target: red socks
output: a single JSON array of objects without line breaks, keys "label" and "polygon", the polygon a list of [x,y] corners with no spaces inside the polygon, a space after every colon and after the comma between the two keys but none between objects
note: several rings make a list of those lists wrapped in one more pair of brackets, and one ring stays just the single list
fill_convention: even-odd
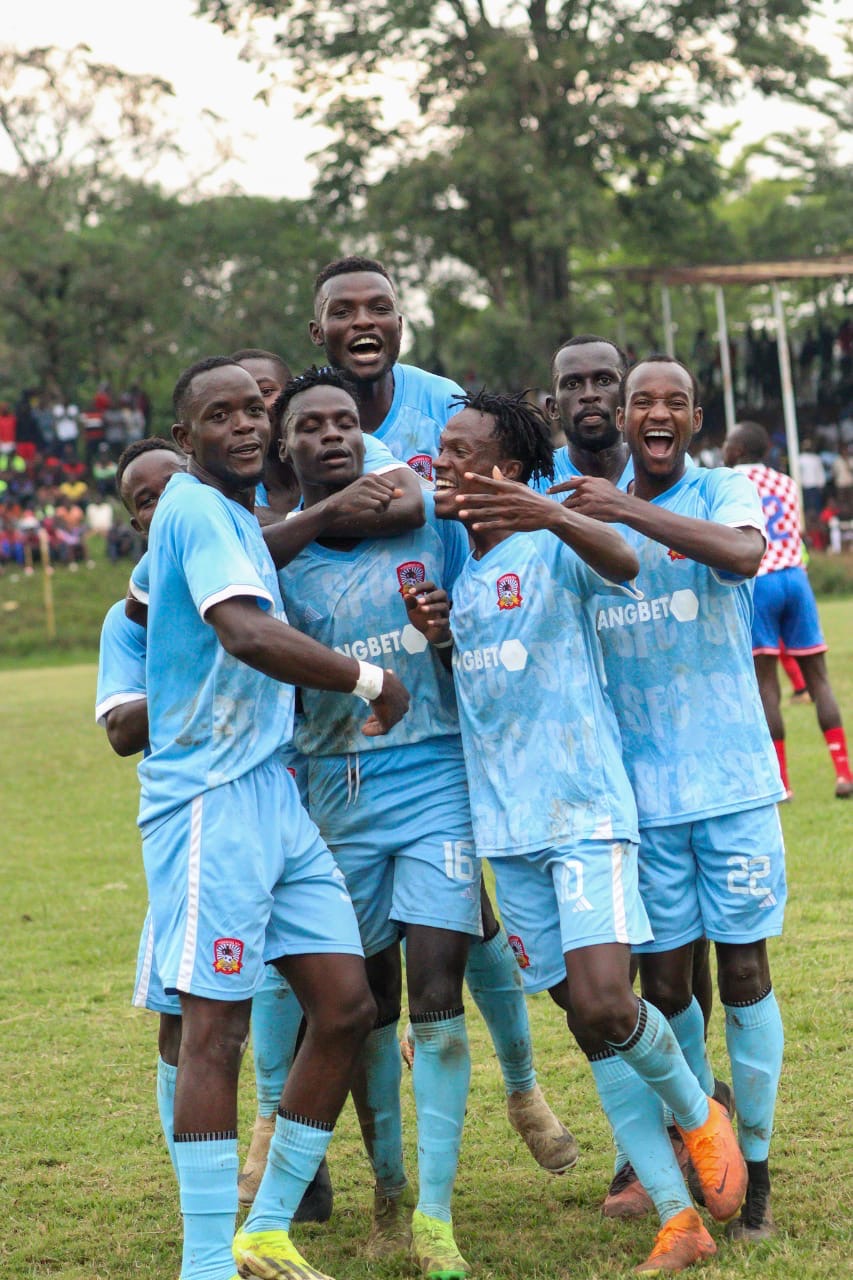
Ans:
[{"label": "red socks", "polygon": [[782,783],[786,791],[791,790],[788,776],[785,747],[785,740],[773,740],[773,745],[776,751]]},{"label": "red socks", "polygon": [[849,782],[853,781],[851,773],[845,734],[843,726],[826,730],[824,735],[836,773],[836,777],[840,781]]}]

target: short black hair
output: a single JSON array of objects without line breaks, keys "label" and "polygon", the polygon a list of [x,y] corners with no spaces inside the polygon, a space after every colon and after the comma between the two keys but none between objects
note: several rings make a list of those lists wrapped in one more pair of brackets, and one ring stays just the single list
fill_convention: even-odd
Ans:
[{"label": "short black hair", "polygon": [[460,409],[469,408],[491,416],[496,420],[493,434],[509,457],[516,459],[522,463],[522,483],[526,484],[532,479],[553,478],[553,457],[554,451],[550,426],[539,408],[526,399],[527,391],[510,394],[491,393],[484,387],[475,393],[454,397],[454,404]]},{"label": "short black hair", "polygon": [[358,391],[355,382],[344,373],[330,365],[319,366],[313,365],[300,374],[290,379],[279,394],[270,410],[270,421],[274,437],[279,437],[286,410],[293,398],[303,392],[319,386],[330,386],[346,392],[353,400],[358,409]]},{"label": "short black hair", "polygon": [[173,441],[164,437],[155,436],[141,439],[133,442],[124,449],[118,460],[114,480],[118,496],[125,505],[121,487],[124,473],[130,464],[143,454],[158,450],[163,450],[174,453],[183,460],[185,456]]},{"label": "short black hair", "polygon": [[182,372],[175,385],[172,396],[173,411],[177,422],[183,422],[189,401],[191,384],[195,377],[210,370],[231,365],[237,365],[237,361],[227,356],[213,356],[199,360]]},{"label": "short black hair", "polygon": [[693,372],[684,362],[677,358],[664,353],[653,353],[638,360],[623,373],[620,383],[619,393],[620,397],[620,405],[624,407],[626,403],[626,390],[627,382],[632,372],[641,365],[648,363],[672,364],[681,368],[688,374],[691,384],[694,408],[700,405],[700,394],[697,380]]},{"label": "short black hair", "polygon": [[753,419],[735,423],[732,429],[731,436],[736,438],[743,451],[743,458],[745,462],[758,463],[762,461],[770,450],[770,436],[766,429]]},{"label": "short black hair", "polygon": [[557,355],[564,349],[573,347],[598,343],[610,346],[617,354],[620,369],[623,375],[628,368],[629,358],[626,352],[612,339],[600,335],[590,334],[581,334],[568,339],[560,344],[551,358],[551,374],[553,379],[554,367]]},{"label": "short black hair", "polygon": [[230,359],[242,365],[243,361],[255,359],[266,359],[277,365],[281,372],[283,383],[292,377],[291,370],[283,358],[276,353],[264,349],[250,348],[244,348],[231,353]]},{"label": "short black hair", "polygon": [[351,255],[331,262],[323,267],[316,277],[314,284],[314,295],[315,299],[325,283],[330,279],[339,275],[368,272],[378,274],[387,279],[392,288],[396,291],[394,283],[389,273],[382,263],[375,259],[357,255]]}]

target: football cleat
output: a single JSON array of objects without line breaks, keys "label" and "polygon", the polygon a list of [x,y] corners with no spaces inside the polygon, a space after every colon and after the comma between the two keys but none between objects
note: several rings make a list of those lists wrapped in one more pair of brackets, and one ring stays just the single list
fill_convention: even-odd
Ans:
[{"label": "football cleat", "polygon": [[777,1233],[770,1206],[770,1186],[757,1187],[750,1184],[747,1189],[746,1198],[739,1216],[727,1224],[726,1229],[727,1238],[734,1242],[757,1243],[772,1237]]},{"label": "football cleat", "polygon": [[407,1185],[398,1196],[387,1196],[377,1187],[374,1192],[373,1222],[364,1253],[367,1258],[372,1260],[391,1257],[408,1249],[412,1239],[412,1215],[414,1208],[414,1195]]},{"label": "football cleat", "polygon": [[738,1212],[744,1200],[747,1186],[747,1169],[730,1121],[724,1107],[713,1098],[708,1098],[709,1114],[704,1124],[690,1130],[677,1126],[694,1167],[708,1212],[718,1221],[727,1222]]},{"label": "football cleat", "polygon": [[416,1210],[412,1218],[412,1232],[411,1255],[426,1280],[466,1280],[471,1271],[470,1265],[461,1255],[454,1239],[452,1223],[430,1217]]},{"label": "football cleat", "polygon": [[645,1261],[635,1268],[635,1274],[654,1276],[678,1272],[695,1263],[716,1254],[716,1245],[704,1226],[697,1211],[693,1207],[683,1209],[665,1222],[658,1233],[651,1253]]},{"label": "football cleat", "polygon": [[627,1162],[616,1173],[611,1183],[602,1206],[602,1215],[609,1218],[632,1218],[641,1217],[652,1211],[654,1207],[652,1200],[643,1187],[631,1163]]},{"label": "football cleat", "polygon": [[546,1101],[538,1084],[529,1090],[512,1092],[507,1099],[508,1118],[512,1127],[521,1136],[534,1158],[541,1167],[555,1175],[563,1174],[575,1166],[579,1156],[578,1145],[574,1137],[554,1114]]},{"label": "football cleat", "polygon": [[234,1238],[232,1250],[237,1266],[239,1276],[246,1280],[250,1277],[257,1277],[261,1280],[332,1280],[332,1278],[310,1266],[294,1246],[287,1232],[280,1230],[253,1232],[239,1230]]}]

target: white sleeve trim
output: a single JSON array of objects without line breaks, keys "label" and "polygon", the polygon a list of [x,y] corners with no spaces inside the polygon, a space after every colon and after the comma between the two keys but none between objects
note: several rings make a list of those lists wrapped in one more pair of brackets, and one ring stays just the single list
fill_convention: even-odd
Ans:
[{"label": "white sleeve trim", "polygon": [[263,588],[256,585],[245,585],[234,584],[205,598],[198,610],[204,620],[209,610],[217,604],[229,599],[248,596],[257,599],[266,601],[273,607],[275,602],[271,594]]},{"label": "white sleeve trim", "polygon": [[396,459],[380,466],[370,472],[364,474],[381,475],[398,469],[405,468],[411,470],[406,462]]},{"label": "white sleeve trim", "polygon": [[147,695],[144,691],[138,692],[128,692],[114,694],[97,704],[95,710],[95,719],[97,724],[105,725],[107,716],[111,710],[118,706],[145,700]]},{"label": "white sleeve trim", "polygon": [[133,581],[131,576],[129,583],[129,595],[139,603],[147,606],[149,603],[149,593]]}]

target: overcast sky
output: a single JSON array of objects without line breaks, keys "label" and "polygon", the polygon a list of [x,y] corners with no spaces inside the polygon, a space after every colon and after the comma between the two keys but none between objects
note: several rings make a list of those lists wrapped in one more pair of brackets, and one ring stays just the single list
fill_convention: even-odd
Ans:
[{"label": "overcast sky", "polygon": [[[294,118],[294,96],[279,88],[266,106],[252,99],[262,83],[257,71],[239,59],[240,41],[220,33],[210,22],[193,17],[194,0],[147,0],[139,7],[111,0],[27,0],[15,6],[14,21],[7,24],[2,43],[21,49],[48,44],[69,48],[80,42],[89,45],[95,58],[132,72],[156,74],[171,82],[177,95],[171,111],[180,124],[178,135],[196,173],[207,169],[214,153],[208,126],[200,121],[205,108],[221,116],[237,157],[206,184],[213,191],[229,181],[250,194],[299,198],[308,194],[314,174],[307,155],[325,145],[326,134]],[[742,145],[777,130],[808,122],[808,116],[797,108],[766,104],[757,97],[738,113],[743,120],[737,141]],[[815,22],[812,34],[840,66],[841,47],[834,39],[834,24],[826,19]],[[155,175],[168,187],[184,186],[183,171],[173,160]],[[386,111],[404,111],[399,86],[391,80],[385,87]],[[0,143],[0,167],[12,168],[14,158]],[[827,14],[837,15],[844,6],[832,0],[822,5]]]}]

